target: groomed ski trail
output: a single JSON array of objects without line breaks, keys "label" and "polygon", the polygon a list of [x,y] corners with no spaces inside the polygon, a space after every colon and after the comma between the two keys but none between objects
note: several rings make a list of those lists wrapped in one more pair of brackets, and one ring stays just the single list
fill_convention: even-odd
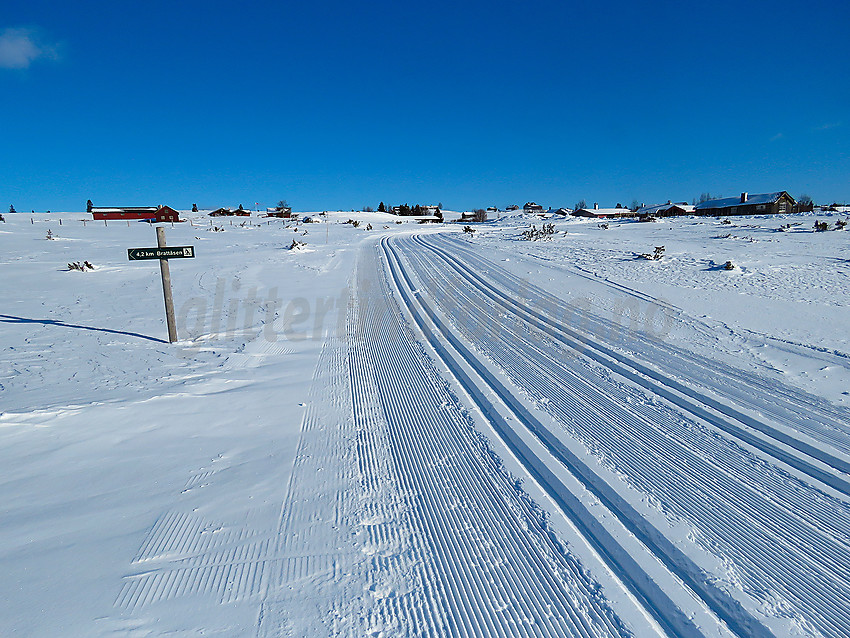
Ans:
[{"label": "groomed ski trail", "polygon": [[[376,245],[366,247],[358,260],[357,294],[349,323],[351,387],[355,416],[368,413],[384,422],[393,473],[405,498],[405,516],[420,552],[417,562],[428,578],[417,614],[395,614],[395,635],[603,637],[632,635],[613,611],[598,584],[548,529],[544,517],[502,466],[433,365],[400,309]],[[643,629],[655,634],[650,622]],[[363,410],[368,403],[378,410]],[[405,616],[412,625],[400,622]]]},{"label": "groomed ski trail", "polygon": [[[749,383],[762,391],[762,402],[773,402],[770,418],[785,418],[787,427],[803,429],[822,445],[813,446],[815,453],[783,442],[767,418],[755,427],[740,420],[749,405],[736,403],[739,391],[731,392],[723,404],[686,386],[686,394],[671,377],[661,384],[654,370],[609,348],[567,328],[547,324],[512,299],[518,281],[461,242],[434,237],[384,241],[384,250],[396,283],[410,306],[420,306],[443,334],[486,372],[487,364],[505,372],[514,386],[499,392],[526,396],[561,426],[555,431],[530,422],[537,419],[528,412],[518,420],[545,440],[555,456],[561,444],[575,439],[621,478],[601,482],[598,474],[585,476],[585,484],[600,491],[615,514],[739,636],[799,631],[839,637],[850,633],[850,573],[848,527],[850,516],[845,498],[841,445],[828,446],[822,438],[841,440],[842,417],[825,405],[814,404],[815,419],[794,420],[802,403],[789,392],[755,380]],[[690,545],[719,561],[726,573],[711,575],[711,561],[664,539],[664,527],[656,528],[648,521],[660,510],[675,520],[685,522],[694,534]],[[688,354],[654,343],[649,354],[664,350],[667,359],[677,360],[680,374],[688,369]],[[510,317],[511,335],[509,343],[493,333],[493,313]],[[647,388],[666,398],[673,386],[683,414],[644,394]],[[631,380],[644,380],[640,391],[598,370],[599,363]],[[643,519],[620,496],[630,494],[656,505],[644,508]],[[429,306],[443,306],[452,322],[449,327]],[[682,399],[697,404],[693,410],[681,405]],[[592,369],[584,355],[596,360]],[[504,401],[522,403],[507,395]]]}]

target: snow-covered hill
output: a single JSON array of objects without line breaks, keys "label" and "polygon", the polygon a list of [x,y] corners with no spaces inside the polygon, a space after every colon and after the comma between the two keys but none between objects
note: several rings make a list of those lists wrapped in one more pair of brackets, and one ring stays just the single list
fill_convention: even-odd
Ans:
[{"label": "snow-covered hill", "polygon": [[[196,258],[170,261],[180,342],[167,344],[158,262],[127,260],[127,248],[155,246],[155,231],[145,222],[92,222],[87,214],[7,215],[0,227],[0,342],[5,366],[0,371],[0,567],[0,635],[454,636],[845,635],[850,631],[850,345],[846,331],[850,233],[812,230],[816,219],[834,225],[841,215],[608,222],[515,215],[461,232],[461,225],[425,225],[379,213],[311,213],[312,223],[255,217],[228,219],[185,213],[189,221],[165,227],[169,245],[194,245]],[[524,241],[522,232],[546,222],[555,231],[539,241]],[[68,269],[69,263],[86,261],[95,269]]]}]

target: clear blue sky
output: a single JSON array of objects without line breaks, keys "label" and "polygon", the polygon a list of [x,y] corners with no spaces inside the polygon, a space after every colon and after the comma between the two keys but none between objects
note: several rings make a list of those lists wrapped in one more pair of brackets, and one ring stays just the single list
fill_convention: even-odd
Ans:
[{"label": "clear blue sky", "polygon": [[453,210],[536,201],[546,206],[571,206],[581,198],[607,205],[692,199],[703,192],[727,196],[780,190],[811,195],[817,203],[850,200],[850,4],[844,0],[668,2],[511,1],[249,2],[245,6],[214,1],[78,2],[4,0],[0,18],[0,194],[2,210],[81,210],[90,197],[96,205],[251,206],[286,199],[296,210],[349,209],[380,203],[439,203]]}]

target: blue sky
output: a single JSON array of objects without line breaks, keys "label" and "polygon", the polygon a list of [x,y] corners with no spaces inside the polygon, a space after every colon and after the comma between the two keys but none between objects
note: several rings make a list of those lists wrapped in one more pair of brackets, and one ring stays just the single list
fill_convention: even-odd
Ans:
[{"label": "blue sky", "polygon": [[96,205],[248,206],[270,206],[285,198],[296,210],[349,209],[380,203],[440,203],[453,210],[536,201],[546,206],[571,206],[581,198],[605,206],[693,199],[703,192],[727,196],[781,190],[809,194],[817,202],[850,201],[850,3],[838,0],[726,2],[427,2],[256,2],[243,6],[215,1],[71,2],[3,2],[0,25],[0,197],[20,210],[81,210],[90,197]]}]

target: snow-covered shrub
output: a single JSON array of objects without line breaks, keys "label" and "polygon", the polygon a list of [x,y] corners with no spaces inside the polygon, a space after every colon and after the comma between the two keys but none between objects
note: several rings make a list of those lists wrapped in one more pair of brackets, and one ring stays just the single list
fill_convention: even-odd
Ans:
[{"label": "snow-covered shrub", "polygon": [[543,224],[542,229],[537,229],[537,226],[533,225],[521,234],[521,239],[529,241],[534,241],[542,239],[548,239],[555,234],[555,229],[554,224],[549,223],[547,224]]},{"label": "snow-covered shrub", "polygon": [[822,221],[816,221],[814,225],[814,230],[817,232],[826,231],[829,229],[829,225],[827,221],[820,222]]},{"label": "snow-covered shrub", "polygon": [[735,266],[732,261],[728,261],[724,264],[723,269],[726,270],[731,270],[735,269]]},{"label": "snow-covered shrub", "polygon": [[289,250],[298,250],[306,246],[306,242],[303,242],[293,239],[292,243],[289,247]]},{"label": "snow-covered shrub", "polygon": [[657,246],[652,254],[646,253],[637,254],[637,258],[641,259],[652,260],[661,260],[663,256],[665,250],[665,246]]},{"label": "snow-covered shrub", "polygon": [[69,271],[74,270],[82,272],[85,272],[89,270],[94,270],[94,266],[88,261],[86,260],[81,263],[79,262],[74,262],[68,263],[68,267]]}]

